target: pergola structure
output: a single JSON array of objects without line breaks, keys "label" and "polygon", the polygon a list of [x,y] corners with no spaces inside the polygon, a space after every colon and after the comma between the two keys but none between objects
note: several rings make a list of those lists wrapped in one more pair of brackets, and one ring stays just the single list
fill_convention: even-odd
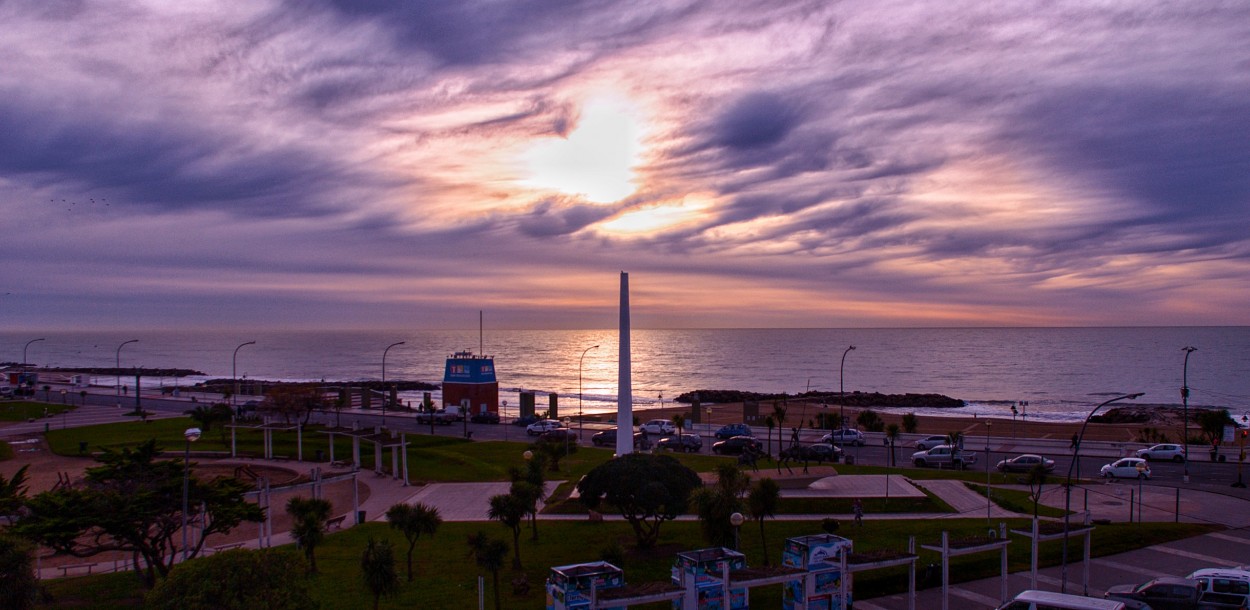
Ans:
[{"label": "pergola structure", "polygon": [[1028,530],[1022,530],[1012,529],[1011,533],[1031,538],[1031,589],[1037,589],[1037,578],[1039,559],[1039,546],[1041,542],[1063,539],[1067,536],[1084,535],[1083,580],[1083,595],[1088,595],[1091,548],[1091,536],[1094,529],[1089,520],[1089,513],[1086,513],[1083,526],[1064,532],[1061,523],[1046,523],[1046,527],[1042,527],[1037,518],[1033,518],[1032,527]]},{"label": "pergola structure", "polygon": [[909,538],[907,553],[883,550],[869,553],[843,553],[840,559],[843,577],[842,584],[839,594],[844,608],[848,606],[848,585],[852,580],[855,573],[904,565],[909,566],[908,609],[914,610],[916,598],[916,563],[918,556],[915,552],[915,536]]},{"label": "pergola structure", "polygon": [[950,558],[955,556],[999,550],[1001,557],[1001,584],[1000,603],[1006,600],[1007,594],[1008,560],[1007,547],[1011,542],[1006,537],[1006,525],[1001,522],[997,532],[991,528],[989,537],[951,541],[948,532],[943,530],[940,545],[922,545],[921,548],[941,553],[942,566],[942,610],[949,610],[949,578]]},{"label": "pergola structure", "polygon": [[279,423],[271,422],[266,419],[262,424],[232,424],[227,426],[231,431],[231,457],[237,457],[236,434],[238,429],[261,430],[263,434],[263,458],[268,459],[276,459],[273,447],[273,432],[278,431],[288,431],[295,430],[297,435],[297,461],[302,461],[302,426],[298,424]]},{"label": "pergola structure", "polygon": [[319,431],[329,436],[329,457],[332,464],[336,461],[334,450],[335,436],[345,436],[352,439],[352,466],[359,469],[361,462],[361,441],[372,443],[374,448],[374,470],[377,475],[384,475],[383,464],[384,450],[391,449],[391,475],[393,479],[400,478],[401,472],[404,487],[409,485],[406,434],[393,432],[383,432],[382,428],[376,427],[371,430],[363,430],[354,425],[350,428],[342,427],[328,427]]}]

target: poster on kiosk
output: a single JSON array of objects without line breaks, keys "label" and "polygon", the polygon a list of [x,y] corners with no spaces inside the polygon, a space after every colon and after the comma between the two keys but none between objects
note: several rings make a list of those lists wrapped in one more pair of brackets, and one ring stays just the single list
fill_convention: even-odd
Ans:
[{"label": "poster on kiosk", "polygon": [[728,590],[729,598],[725,600],[724,574],[746,568],[745,556],[739,552],[724,548],[709,548],[695,551],[679,553],[671,571],[672,582],[683,587],[687,593],[681,598],[673,601],[672,610],[744,610],[749,607],[749,591],[745,586]]},{"label": "poster on kiosk", "polygon": [[[552,568],[547,581],[547,591],[546,610],[582,610],[591,608],[592,589],[598,592],[625,586],[623,570],[605,561],[561,566]],[[624,608],[608,608],[604,610],[624,610]]]},{"label": "poster on kiosk", "polygon": [[[851,553],[852,543],[849,539],[827,534],[788,538],[783,550],[782,562],[784,566],[804,570],[805,574],[798,579],[786,582],[783,586],[783,610],[845,610],[840,594],[842,585],[841,559],[842,553]],[[850,606],[850,592],[848,587],[846,606]]]}]

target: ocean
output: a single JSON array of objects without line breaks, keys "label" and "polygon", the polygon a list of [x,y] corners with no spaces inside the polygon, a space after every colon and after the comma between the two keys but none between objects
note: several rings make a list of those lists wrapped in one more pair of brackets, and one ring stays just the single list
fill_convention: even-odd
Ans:
[{"label": "ocean", "polygon": [[[938,393],[968,401],[966,408],[940,411],[946,415],[1010,417],[1010,406],[1024,400],[1029,419],[1080,421],[1092,406],[1121,393],[1145,392],[1136,404],[1181,404],[1186,345],[1198,348],[1188,359],[1189,405],[1227,407],[1237,418],[1250,411],[1250,327],[1128,327],[1122,328],[736,329],[660,330],[634,329],[632,343],[634,408],[667,405],[680,393],[702,389],[800,393],[810,389],[829,392]],[[588,347],[580,369],[584,412],[615,411],[618,349],[616,330],[485,330],[446,330],[237,332],[179,331],[0,333],[0,360],[21,362],[26,342],[43,337],[25,349],[29,364],[57,367],[114,367],[121,342],[137,339],[120,350],[121,367],[184,368],[202,371],[209,377],[231,377],[236,346],[255,340],[237,352],[237,376],[254,379],[351,381],[381,379],[384,349],[395,342],[386,357],[386,379],[441,382],[445,357],[464,349],[493,356],[503,399],[514,409],[521,390],[558,394],[563,413],[577,409],[579,359]],[[171,379],[144,379],[144,384],[173,384]],[[403,396],[417,402],[419,393]]]}]

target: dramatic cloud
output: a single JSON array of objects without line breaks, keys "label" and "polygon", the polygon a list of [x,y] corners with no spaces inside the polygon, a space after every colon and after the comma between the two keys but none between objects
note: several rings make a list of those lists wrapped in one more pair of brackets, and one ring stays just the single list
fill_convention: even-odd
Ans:
[{"label": "dramatic cloud", "polygon": [[1250,281],[1250,5],[1208,4],[1094,6],[1077,1],[1015,6],[966,1],[877,3],[536,0],[501,2],[267,1],[236,4],[9,0],[0,8],[0,257],[0,310],[11,328],[175,326],[458,326],[466,312],[488,307],[504,326],[610,326],[617,271],[632,271],[637,322],[659,326],[769,326],[1246,324]]}]

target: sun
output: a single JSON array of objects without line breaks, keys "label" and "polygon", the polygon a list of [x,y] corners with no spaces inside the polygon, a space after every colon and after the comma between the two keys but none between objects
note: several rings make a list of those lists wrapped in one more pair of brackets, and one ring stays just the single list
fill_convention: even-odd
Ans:
[{"label": "sun", "polygon": [[577,125],[566,137],[544,139],[527,150],[523,157],[529,177],[521,183],[530,187],[555,190],[570,195],[579,195],[594,203],[609,203],[623,199],[636,191],[635,170],[642,153],[643,127],[637,111],[627,101],[605,96],[591,99],[584,105]]}]

